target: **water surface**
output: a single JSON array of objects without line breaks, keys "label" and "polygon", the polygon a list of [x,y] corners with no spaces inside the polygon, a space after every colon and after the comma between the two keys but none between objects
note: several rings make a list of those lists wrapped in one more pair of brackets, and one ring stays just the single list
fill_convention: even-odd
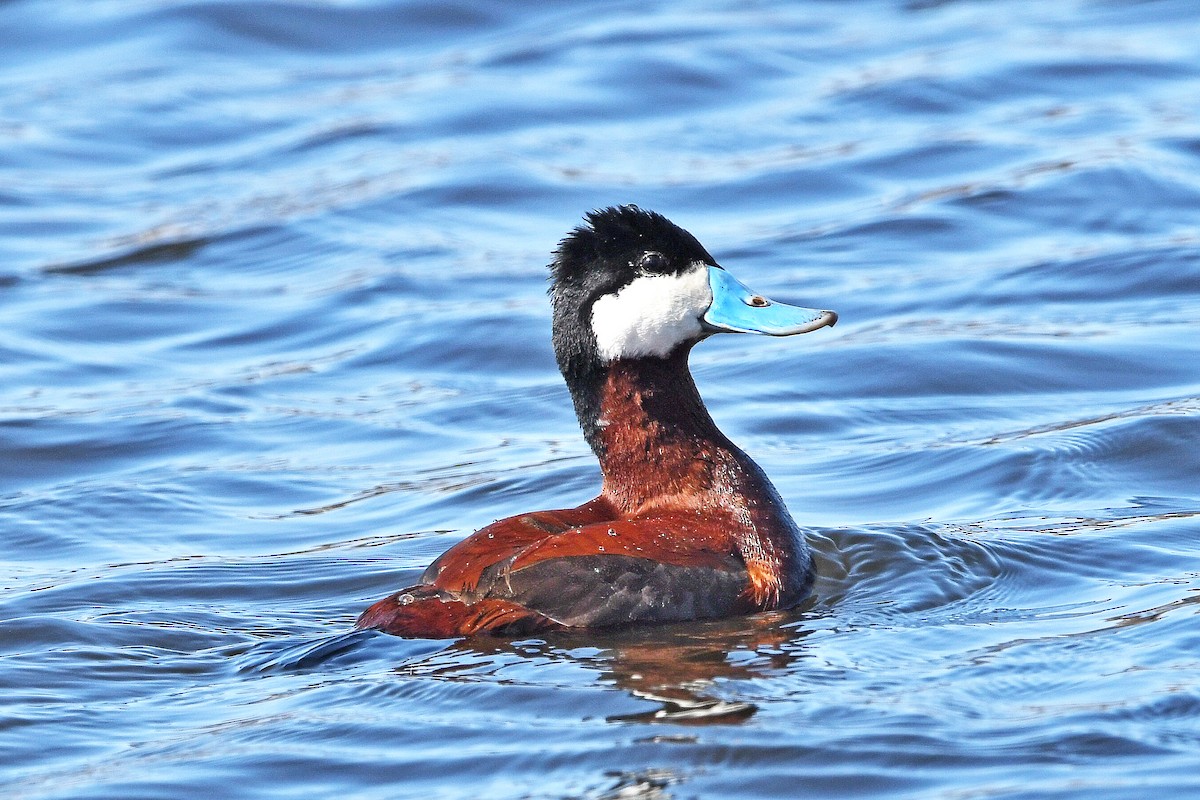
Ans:
[{"label": "water surface", "polygon": [[[357,797],[493,798],[1124,798],[1200,796],[1200,72],[1200,10],[1191,2],[542,3],[535,9],[500,3],[18,0],[0,5],[0,778],[11,798]],[[555,243],[588,209],[628,201],[659,210],[691,230],[742,280],[771,297],[840,311],[839,327],[792,340],[720,337],[696,349],[692,368],[716,420],[770,474],[819,555],[816,601],[798,612],[699,624],[519,640],[413,641],[350,630],[359,610],[410,581],[443,549],[493,518],[587,500],[600,480],[552,361],[544,266]]]}]

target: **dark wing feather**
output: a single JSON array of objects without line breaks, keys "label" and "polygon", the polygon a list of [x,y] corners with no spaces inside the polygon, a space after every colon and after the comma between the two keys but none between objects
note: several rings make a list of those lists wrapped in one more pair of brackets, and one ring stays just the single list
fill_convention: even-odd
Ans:
[{"label": "dark wing feather", "polygon": [[507,600],[568,626],[616,625],[637,621],[677,621],[749,612],[749,574],[729,535],[692,515],[678,514],[632,520],[617,520],[587,525],[544,539],[481,571],[476,596]]},{"label": "dark wing feather", "polygon": [[[685,513],[635,519],[611,520],[611,506],[599,499],[576,509],[525,514],[496,522],[460,542],[437,559],[422,576],[422,583],[443,594],[443,601],[474,607],[497,603],[496,619],[469,619],[454,613],[454,629],[463,632],[486,629],[494,623],[514,623],[521,608],[539,625],[549,621],[569,626],[605,626],[641,621],[675,621],[722,616],[753,611],[749,592],[750,576],[726,526]],[[417,609],[387,609],[401,617],[416,616]]]},{"label": "dark wing feather", "polygon": [[748,575],[744,564],[735,556],[730,556],[721,564],[688,565],[670,564],[646,558],[606,554],[550,558],[514,571],[497,570],[487,594],[489,598],[508,600],[561,624],[571,626],[606,626],[637,622],[665,622],[725,616],[747,610],[742,596],[748,584]]}]

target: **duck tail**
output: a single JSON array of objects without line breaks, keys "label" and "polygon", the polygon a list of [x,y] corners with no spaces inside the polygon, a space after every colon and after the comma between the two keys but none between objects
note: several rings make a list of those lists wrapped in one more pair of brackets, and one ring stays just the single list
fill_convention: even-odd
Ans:
[{"label": "duck tail", "polygon": [[467,603],[431,585],[418,585],[401,591],[375,603],[361,614],[354,626],[359,629],[375,629],[394,635],[411,638],[454,638],[483,633],[518,635],[561,626],[547,617],[510,601],[486,598],[473,603]]}]

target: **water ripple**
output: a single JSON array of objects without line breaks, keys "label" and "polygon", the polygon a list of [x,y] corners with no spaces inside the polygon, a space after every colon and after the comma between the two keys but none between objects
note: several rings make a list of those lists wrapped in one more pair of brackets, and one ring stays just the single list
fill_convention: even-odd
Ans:
[{"label": "water ripple", "polygon": [[[0,231],[0,575],[1,782],[12,797],[261,797],[266,793],[368,797],[1139,797],[1196,795],[1200,492],[1197,487],[1200,141],[1195,3],[883,2],[855,7],[818,3],[511,6],[390,0],[335,4],[142,0],[135,2],[0,3]],[[600,483],[550,352],[544,264],[557,239],[588,209],[622,201],[659,209],[695,232],[723,264],[772,297],[840,311],[832,335],[774,341],[714,336],[691,356],[698,384],[721,428],[761,463],[808,534],[820,569],[814,601],[788,613],[656,628],[433,643],[350,631],[364,605],[410,582],[447,546],[498,516],[585,501]]]}]

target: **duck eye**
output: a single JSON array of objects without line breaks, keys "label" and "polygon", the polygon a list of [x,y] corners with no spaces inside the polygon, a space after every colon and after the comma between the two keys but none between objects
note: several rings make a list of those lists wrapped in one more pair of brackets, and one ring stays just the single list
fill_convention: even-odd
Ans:
[{"label": "duck eye", "polygon": [[643,254],[638,263],[638,267],[642,270],[648,272],[664,272],[668,266],[666,257],[662,253],[651,251]]}]

